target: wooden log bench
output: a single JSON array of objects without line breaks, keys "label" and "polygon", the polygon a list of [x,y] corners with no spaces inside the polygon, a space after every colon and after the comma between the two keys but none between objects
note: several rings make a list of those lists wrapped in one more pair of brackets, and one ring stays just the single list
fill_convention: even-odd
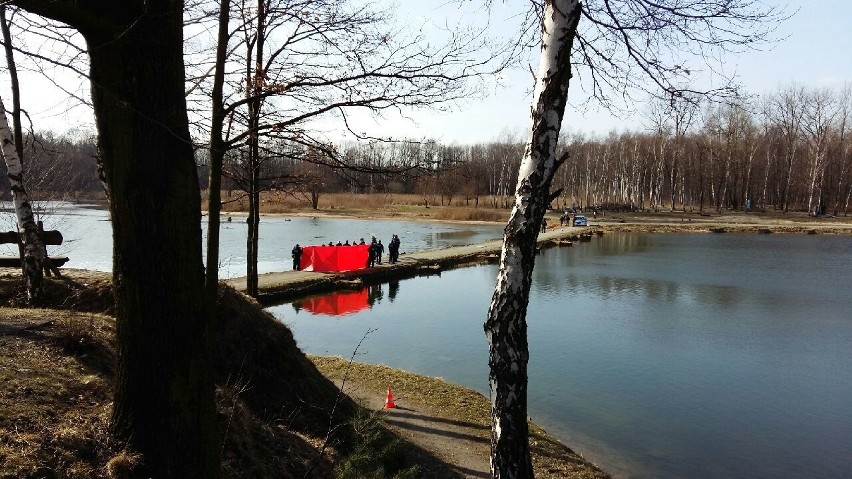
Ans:
[{"label": "wooden log bench", "polygon": [[[23,246],[20,233],[14,231],[0,232],[0,244],[18,244],[19,256],[0,257],[0,268],[22,268]],[[62,277],[58,268],[62,266],[69,261],[69,257],[49,257],[45,250],[45,259],[44,268],[45,272],[48,276],[52,273],[58,277]],[[51,245],[56,246],[61,245],[63,241],[63,236],[58,230],[44,230],[41,222],[38,223],[41,239],[45,246]]]}]

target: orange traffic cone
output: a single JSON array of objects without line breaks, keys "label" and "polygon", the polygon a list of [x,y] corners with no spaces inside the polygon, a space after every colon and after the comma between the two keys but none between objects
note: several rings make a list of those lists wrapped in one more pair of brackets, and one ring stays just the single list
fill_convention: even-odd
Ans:
[{"label": "orange traffic cone", "polygon": [[387,393],[386,400],[384,408],[387,409],[396,408],[396,407],[392,393],[391,387],[388,387],[388,391]]}]

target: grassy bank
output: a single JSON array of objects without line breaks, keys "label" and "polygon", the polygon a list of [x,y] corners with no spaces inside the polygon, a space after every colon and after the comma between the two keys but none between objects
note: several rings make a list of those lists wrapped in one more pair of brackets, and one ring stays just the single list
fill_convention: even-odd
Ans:
[{"label": "grassy bank", "polygon": [[[362,477],[381,478],[433,477],[442,478],[463,477],[423,445],[406,440],[384,425],[384,416],[360,407],[332,382],[345,368],[365,384],[410,383],[413,390],[428,391],[436,395],[422,397],[423,402],[446,401],[446,412],[456,421],[475,421],[487,431],[488,416],[484,398],[476,393],[433,379],[379,366],[345,365],[333,358],[308,360],[298,349],[290,331],[251,300],[227,287],[222,287],[219,306],[221,335],[214,355],[224,477],[303,478]],[[41,309],[20,307],[24,294],[19,272],[0,274],[0,382],[5,386],[0,389],[0,478],[107,478],[134,477],[143,468],[145,459],[111,441],[108,431],[116,350],[111,287],[108,274],[69,270],[64,279],[47,278],[48,300]],[[607,477],[536,427],[532,440],[540,477]]]},{"label": "grassy bank", "polygon": [[[144,458],[113,443],[108,433],[116,349],[112,302],[100,300],[111,297],[110,284],[101,273],[70,273],[65,279],[48,279],[48,293],[53,300],[40,309],[15,308],[23,293],[17,273],[0,276],[0,381],[4,386],[0,391],[0,477],[29,478],[99,478],[144,477]],[[222,469],[224,478],[258,477],[271,478],[331,478],[355,456],[361,471],[380,477],[410,477],[403,473],[417,464],[407,464],[403,453],[390,465],[385,458],[403,450],[392,433],[379,427],[381,421],[364,414],[307,360],[299,350],[289,330],[251,300],[229,288],[221,288],[219,338],[215,355],[216,392],[222,449]],[[365,444],[378,453],[365,455]]]}]

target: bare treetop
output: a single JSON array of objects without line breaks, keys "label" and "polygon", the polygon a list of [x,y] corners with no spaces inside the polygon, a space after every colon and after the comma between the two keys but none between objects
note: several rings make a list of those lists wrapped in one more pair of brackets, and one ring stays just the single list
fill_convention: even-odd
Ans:
[{"label": "bare treetop", "polygon": [[[226,114],[241,122],[241,107],[258,99],[269,105],[265,120],[253,130],[230,136],[229,143],[238,144],[249,134],[260,133],[265,135],[293,138],[307,135],[305,122],[320,117],[336,117],[341,123],[327,121],[313,132],[334,123],[359,135],[363,134],[349,121],[348,110],[366,110],[378,116],[385,111],[399,112],[410,107],[444,110],[457,100],[479,95],[479,79],[499,71],[506,66],[506,45],[493,42],[485,27],[478,27],[472,21],[468,26],[439,27],[441,35],[426,35],[418,25],[400,22],[391,11],[381,10],[374,4],[354,0],[336,1],[275,0],[265,2],[261,14],[256,5],[234,4],[232,14],[228,51],[254,51],[258,42],[256,27],[260,14],[264,23],[262,63],[249,65],[235,55],[230,55],[226,76]],[[203,32],[191,39],[198,54],[189,55],[190,97],[204,112],[212,59],[203,44],[204,32],[213,32],[207,24],[215,19],[203,13],[187,15],[198,20],[191,29]],[[251,69],[253,73],[251,80],[244,76]],[[245,95],[248,88],[254,93]]]},{"label": "bare treetop", "polygon": [[[704,96],[725,97],[737,94],[735,72],[724,71],[724,56],[767,46],[779,39],[775,34],[779,25],[792,15],[784,6],[772,6],[757,0],[589,0],[582,3],[582,15],[571,57],[572,68],[581,80],[579,84],[588,95],[607,107],[614,107],[617,97],[627,101],[633,100],[636,93],[651,93],[662,97],[680,96],[691,92],[691,97]],[[537,48],[540,33],[537,28],[545,1],[531,0],[519,28],[524,46]],[[485,5],[490,8],[500,1],[486,0]]]}]

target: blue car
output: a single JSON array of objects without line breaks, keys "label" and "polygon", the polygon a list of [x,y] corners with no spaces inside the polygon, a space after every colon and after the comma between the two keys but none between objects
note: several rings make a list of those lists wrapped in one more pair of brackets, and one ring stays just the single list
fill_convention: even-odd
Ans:
[{"label": "blue car", "polygon": [[587,226],[587,219],[585,216],[577,215],[579,216],[575,216],[573,222],[573,226]]}]

